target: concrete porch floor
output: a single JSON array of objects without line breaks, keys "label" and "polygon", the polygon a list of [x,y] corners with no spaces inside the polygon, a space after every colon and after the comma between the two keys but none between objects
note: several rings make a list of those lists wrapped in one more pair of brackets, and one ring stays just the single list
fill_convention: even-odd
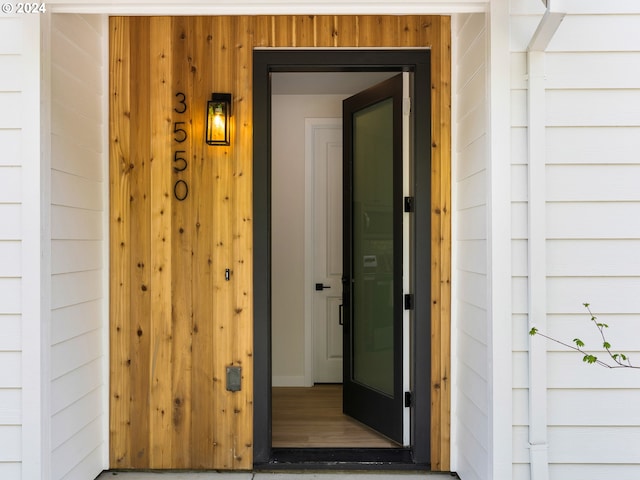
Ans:
[{"label": "concrete porch floor", "polygon": [[339,480],[347,476],[354,480],[398,480],[451,479],[458,478],[455,474],[436,472],[402,472],[382,471],[378,472],[344,471],[322,472],[242,472],[238,473],[222,472],[129,472],[105,471],[95,480],[299,480]]}]

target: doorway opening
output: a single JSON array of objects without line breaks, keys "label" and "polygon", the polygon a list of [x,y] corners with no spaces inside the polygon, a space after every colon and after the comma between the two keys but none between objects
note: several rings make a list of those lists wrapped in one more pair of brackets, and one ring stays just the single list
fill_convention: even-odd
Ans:
[{"label": "doorway opening", "polygon": [[[343,130],[342,107],[344,99],[398,74],[393,72],[277,72],[271,74],[272,170],[271,226],[272,230],[272,443],[275,448],[327,447],[332,448],[388,448],[402,445],[343,413],[343,314],[343,219],[342,210]],[[379,267],[369,267],[370,271],[382,270],[386,263],[381,261]]]},{"label": "doorway opening", "polygon": [[[316,174],[305,174],[305,162],[282,166],[275,157],[287,157],[287,129],[281,134],[277,119],[289,115],[275,96],[282,92],[283,84],[293,79],[297,95],[322,75],[350,74],[347,78],[366,78],[370,85],[384,78],[404,72],[412,72],[415,86],[412,101],[415,131],[410,147],[413,152],[411,163],[414,219],[410,243],[425,247],[416,249],[411,261],[414,272],[413,292],[429,292],[429,250],[430,173],[429,50],[255,50],[254,55],[254,277],[255,330],[254,465],[287,462],[288,458],[295,463],[332,461],[358,463],[386,458],[393,464],[427,465],[429,461],[430,417],[429,398],[430,345],[429,301],[413,301],[409,340],[402,348],[409,359],[409,388],[403,401],[412,414],[406,442],[391,442],[379,436],[385,443],[360,443],[347,440],[348,449],[344,443],[303,442],[294,448],[295,439],[282,445],[274,436],[279,413],[275,413],[279,401],[289,411],[302,400],[298,395],[313,384],[326,384],[316,389],[322,399],[341,397],[341,379],[335,377],[335,365],[314,379],[314,372],[320,371],[312,352],[338,352],[330,344],[332,333],[314,348],[311,322],[299,318],[313,318],[314,295],[332,288],[332,294],[326,296],[325,313],[336,341],[341,329],[342,311],[341,272],[337,273],[336,285],[331,284],[331,274],[319,279],[313,265],[305,270],[313,256],[306,255],[306,264],[290,261],[295,249],[305,249],[305,237],[313,236],[313,225],[302,228],[302,238],[294,233],[290,215],[276,208],[282,204],[291,211],[304,209],[306,192],[314,191]],[[307,118],[307,131],[333,132],[316,144],[320,157],[330,158],[335,145],[337,122],[335,114],[315,113]],[[293,332],[280,320],[289,315],[299,320],[292,328],[302,329],[303,342],[293,342],[286,336]],[[337,170],[324,165],[322,170],[330,175]],[[302,169],[302,176],[295,180],[295,168]],[[371,340],[383,345],[383,337]],[[303,276],[301,281],[296,280],[296,271]],[[301,315],[292,312],[295,303]],[[343,98],[349,96],[342,85]],[[381,411],[373,414],[385,416],[387,412]],[[287,389],[271,393],[280,386]],[[284,185],[276,184],[284,178]],[[331,201],[325,204],[331,210]],[[331,242],[329,236],[322,239]]]}]

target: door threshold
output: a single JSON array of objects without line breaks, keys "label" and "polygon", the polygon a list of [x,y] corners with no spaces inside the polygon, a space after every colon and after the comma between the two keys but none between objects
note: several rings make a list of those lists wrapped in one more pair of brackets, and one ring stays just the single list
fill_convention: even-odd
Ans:
[{"label": "door threshold", "polygon": [[256,470],[394,470],[429,471],[430,464],[418,464],[414,462],[411,448],[273,448],[269,462],[262,464],[253,465]]}]

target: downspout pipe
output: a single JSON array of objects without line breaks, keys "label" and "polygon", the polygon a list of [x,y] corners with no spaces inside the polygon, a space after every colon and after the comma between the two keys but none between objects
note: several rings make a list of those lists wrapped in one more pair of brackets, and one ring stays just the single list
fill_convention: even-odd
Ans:
[{"label": "downspout pipe", "polygon": [[[543,0],[546,10],[527,48],[528,110],[528,273],[528,331],[534,326],[546,332],[547,315],[546,294],[546,119],[545,53],[549,43],[563,20],[565,13],[553,9],[553,0]],[[529,428],[530,476],[531,480],[549,480],[549,472],[547,428],[547,357],[546,343],[540,339],[529,336],[529,388],[528,392],[529,408]]]}]

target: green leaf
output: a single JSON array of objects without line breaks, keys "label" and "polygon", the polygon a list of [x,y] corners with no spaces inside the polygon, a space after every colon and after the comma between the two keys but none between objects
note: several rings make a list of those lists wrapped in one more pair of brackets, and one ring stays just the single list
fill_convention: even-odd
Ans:
[{"label": "green leaf", "polygon": [[583,357],[583,362],[590,364],[594,364],[597,360],[597,357],[593,355],[589,354],[588,354]]},{"label": "green leaf", "polygon": [[611,347],[610,343],[606,341],[603,344],[603,348],[608,349],[612,348]]},{"label": "green leaf", "polygon": [[585,344],[584,343],[582,340],[578,338],[574,338],[573,341],[576,345],[576,346],[580,348],[580,347],[584,347]]},{"label": "green leaf", "polygon": [[583,305],[585,308],[589,308],[590,304],[588,303],[583,303]]},{"label": "green leaf", "polygon": [[597,326],[601,328],[608,328],[610,327],[606,324],[602,323],[597,323]]},{"label": "green leaf", "polygon": [[532,327],[530,331],[529,330],[529,335],[533,336],[537,334],[538,333],[538,329],[536,327]]}]

